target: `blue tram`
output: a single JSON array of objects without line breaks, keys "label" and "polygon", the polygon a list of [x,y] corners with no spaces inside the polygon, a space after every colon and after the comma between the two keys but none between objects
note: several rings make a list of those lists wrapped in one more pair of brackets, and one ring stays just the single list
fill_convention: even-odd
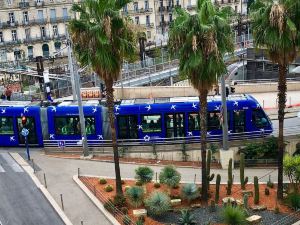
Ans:
[{"label": "blue tram", "polygon": [[[81,131],[79,117],[79,109],[77,103],[71,101],[67,101],[62,103],[57,106],[49,106],[47,110],[48,126],[48,138],[51,140],[81,140]],[[98,101],[89,101],[83,102],[83,108],[85,119],[85,127],[88,140],[98,140],[103,139],[102,130],[102,107],[100,106]]]},{"label": "blue tram", "polygon": [[[119,104],[115,106],[116,121],[117,133],[118,139],[140,139],[146,141],[163,139],[186,138],[195,138],[201,135],[200,127],[199,104],[199,97],[175,97],[173,98],[140,99],[124,100]],[[247,138],[259,137],[268,135],[273,132],[272,125],[270,120],[256,100],[251,95],[230,95],[227,99],[229,138],[233,139],[242,137]],[[207,135],[208,139],[217,140],[221,139],[222,135],[222,122],[223,116],[221,112],[221,96],[208,96],[208,103],[207,123],[208,127]]]},{"label": "blue tram", "polygon": [[22,116],[26,116],[27,120],[25,126],[29,131],[28,140],[29,146],[43,146],[43,139],[41,123],[40,116],[40,107],[34,103],[28,102],[1,101],[0,102],[0,146],[20,146],[25,145],[25,138],[21,134],[21,132],[23,127],[22,122]]}]

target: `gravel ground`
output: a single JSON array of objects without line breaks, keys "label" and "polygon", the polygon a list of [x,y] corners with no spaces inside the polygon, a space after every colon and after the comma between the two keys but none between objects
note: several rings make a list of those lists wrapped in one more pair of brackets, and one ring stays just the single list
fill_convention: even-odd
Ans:
[{"label": "gravel ground", "polygon": [[[206,225],[210,223],[222,223],[222,220],[220,216],[221,208],[217,207],[215,212],[210,212],[209,208],[202,208],[192,209],[191,211],[194,216],[195,221],[200,225]],[[273,224],[278,221],[282,219],[287,215],[285,214],[275,214],[274,212],[265,210],[267,211],[258,212],[254,212],[250,211],[248,212],[252,215],[256,214],[257,215],[261,215],[262,217],[262,221],[261,225],[268,225]],[[169,212],[160,217],[153,217],[153,220],[154,219],[165,224],[177,224],[178,220],[180,216],[180,212]],[[298,219],[291,219],[286,223],[280,223],[280,225],[282,224],[289,225],[293,224]]]}]

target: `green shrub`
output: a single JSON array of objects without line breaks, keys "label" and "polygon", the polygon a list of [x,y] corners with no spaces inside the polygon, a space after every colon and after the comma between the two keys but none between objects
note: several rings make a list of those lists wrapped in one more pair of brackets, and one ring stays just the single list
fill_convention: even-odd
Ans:
[{"label": "green shrub", "polygon": [[274,212],[275,214],[279,214],[280,211],[278,206],[275,206]]},{"label": "green shrub", "polygon": [[144,225],[144,222],[141,220],[137,220],[136,223],[136,225]]},{"label": "green shrub", "polygon": [[141,166],[136,169],[135,170],[136,175],[135,176],[135,180],[136,178],[138,182],[139,181],[143,184],[145,184],[151,182],[153,177],[154,173],[152,169],[146,166]]},{"label": "green shrub", "polygon": [[115,195],[113,201],[114,206],[118,208],[123,208],[121,207],[125,206],[126,202],[126,200],[124,196],[122,195]]},{"label": "green shrub", "polygon": [[142,186],[144,184],[140,181],[136,181],[135,185],[138,186]]},{"label": "green shrub", "polygon": [[197,223],[194,219],[194,217],[189,210],[185,209],[181,210],[181,215],[178,221],[178,224],[181,225],[196,225]]},{"label": "green shrub", "polygon": [[174,166],[170,165],[166,166],[165,166],[160,173],[159,176],[160,183],[161,183],[165,184],[171,188],[178,186],[181,179],[181,175],[180,174],[176,169]]},{"label": "green shrub", "polygon": [[100,184],[106,184],[107,182],[107,180],[103,178],[100,178],[99,181]]},{"label": "green shrub", "polygon": [[106,192],[110,192],[113,191],[113,186],[109,185],[106,185],[104,189]]},{"label": "green shrub", "polygon": [[125,192],[130,188],[132,187],[130,186],[125,186],[124,191],[125,189]]},{"label": "green shrub", "polygon": [[291,207],[295,210],[296,210],[300,209],[300,194],[296,193],[292,193],[288,194],[287,200],[290,207]]},{"label": "green shrub", "polygon": [[295,190],[297,193],[300,182],[300,155],[294,156],[285,155],[283,162],[283,170],[284,174],[288,177],[293,189],[292,191],[294,192]]},{"label": "green shrub", "polygon": [[132,222],[129,216],[127,215],[125,215],[122,220],[123,224],[126,225],[131,225],[132,223]]},{"label": "green shrub", "polygon": [[265,195],[268,195],[266,196],[270,195],[270,192],[268,188],[265,188]]},{"label": "green shrub", "polygon": [[246,223],[246,215],[243,209],[239,208],[240,207],[235,207],[229,204],[223,208],[223,209],[221,213],[221,217],[222,217],[224,223],[228,225],[241,225]]},{"label": "green shrub", "polygon": [[161,187],[160,183],[154,183],[154,188],[160,188]]},{"label": "green shrub", "polygon": [[182,198],[188,200],[188,202],[190,202],[200,196],[199,195],[198,189],[196,185],[197,184],[189,183],[188,184],[184,184],[184,185],[181,190],[181,194]]},{"label": "green shrub", "polygon": [[134,186],[130,188],[125,193],[128,200],[131,205],[136,208],[142,205],[143,201],[144,193],[144,189],[142,187]]},{"label": "green shrub", "polygon": [[154,215],[161,215],[168,211],[170,208],[170,199],[168,195],[162,192],[158,192],[158,191],[153,193],[146,199],[145,204],[146,208],[147,207],[149,214]]}]

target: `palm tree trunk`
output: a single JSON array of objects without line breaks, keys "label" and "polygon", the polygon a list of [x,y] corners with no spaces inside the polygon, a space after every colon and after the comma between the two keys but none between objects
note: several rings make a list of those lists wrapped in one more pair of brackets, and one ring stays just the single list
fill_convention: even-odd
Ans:
[{"label": "palm tree trunk", "polygon": [[279,65],[279,70],[278,91],[278,102],[279,100],[278,109],[278,117],[279,125],[278,146],[278,180],[277,195],[277,199],[282,201],[283,197],[283,164],[284,144],[284,136],[283,132],[284,122],[284,118],[285,112],[284,112],[286,104],[286,91],[287,89],[286,84],[286,80],[287,66],[285,65]]},{"label": "palm tree trunk", "polygon": [[113,80],[112,79],[106,80],[105,80],[107,99],[107,104],[110,123],[112,140],[112,144],[114,157],[115,173],[116,177],[116,191],[117,195],[123,195],[121,180],[118,151],[117,140],[116,134],[115,123],[114,107]]},{"label": "palm tree trunk", "polygon": [[206,148],[207,128],[207,99],[208,91],[206,90],[200,90],[199,96],[200,104],[200,116],[201,136],[201,156],[202,176],[202,187],[201,196],[203,201],[207,203],[208,198],[207,181],[206,162]]}]

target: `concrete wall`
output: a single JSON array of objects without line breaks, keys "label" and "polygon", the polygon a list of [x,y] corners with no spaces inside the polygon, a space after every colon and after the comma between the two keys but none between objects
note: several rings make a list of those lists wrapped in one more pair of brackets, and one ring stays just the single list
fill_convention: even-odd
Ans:
[{"label": "concrete wall", "polygon": [[[190,96],[198,96],[197,91],[193,88],[189,86],[171,86],[173,87],[167,86],[157,86],[153,87],[123,87],[125,88],[117,87],[115,89],[115,98],[118,99],[142,98],[161,97],[167,97]],[[273,92],[277,92],[277,87],[278,85],[275,81],[274,83],[254,84],[240,84],[234,86],[237,93],[260,93]],[[300,90],[300,82],[288,82],[287,87],[288,91]]]}]

